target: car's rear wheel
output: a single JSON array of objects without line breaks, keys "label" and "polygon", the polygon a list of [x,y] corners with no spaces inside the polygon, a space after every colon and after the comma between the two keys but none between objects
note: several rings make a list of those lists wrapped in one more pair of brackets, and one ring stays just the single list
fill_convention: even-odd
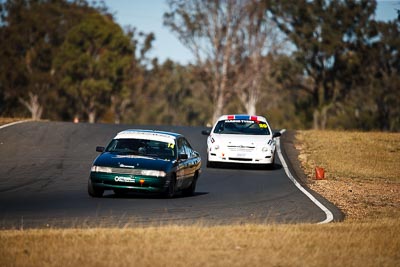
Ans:
[{"label": "car's rear wheel", "polygon": [[193,179],[191,185],[187,188],[183,190],[183,194],[186,196],[190,196],[194,195],[196,188],[197,181],[198,177],[198,173],[196,172],[193,177]]},{"label": "car's rear wheel", "polygon": [[96,187],[93,185],[91,179],[88,179],[88,194],[92,197],[102,197],[104,192],[104,189]]},{"label": "car's rear wheel", "polygon": [[169,182],[166,192],[164,194],[165,197],[168,198],[173,198],[175,194],[176,188],[176,177],[173,175],[172,175]]}]

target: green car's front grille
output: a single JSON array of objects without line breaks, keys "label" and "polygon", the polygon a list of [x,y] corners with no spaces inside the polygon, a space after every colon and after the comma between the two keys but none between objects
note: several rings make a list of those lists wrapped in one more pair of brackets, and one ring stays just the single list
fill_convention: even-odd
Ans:
[{"label": "green car's front grille", "polygon": [[113,167],[112,169],[111,167],[111,173],[115,174],[119,174],[134,175],[140,175],[142,170],[138,169],[119,168],[117,168]]}]

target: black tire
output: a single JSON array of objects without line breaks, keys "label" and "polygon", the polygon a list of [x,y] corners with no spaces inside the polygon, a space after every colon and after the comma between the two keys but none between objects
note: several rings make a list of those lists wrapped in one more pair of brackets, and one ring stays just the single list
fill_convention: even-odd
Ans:
[{"label": "black tire", "polygon": [[103,196],[104,190],[104,189],[93,186],[91,179],[89,179],[88,182],[88,194],[92,197],[94,197],[99,198]]},{"label": "black tire", "polygon": [[186,196],[193,196],[195,192],[196,188],[197,180],[198,178],[198,174],[197,171],[193,177],[193,179],[191,185],[187,188],[183,190],[183,194]]},{"label": "black tire", "polygon": [[269,164],[266,164],[265,169],[270,170],[274,170],[275,168],[275,164],[273,163]]},{"label": "black tire", "polygon": [[272,163],[266,165],[266,169],[270,170],[274,170],[275,168],[275,162],[276,152],[274,152]]},{"label": "black tire", "polygon": [[175,196],[176,188],[176,178],[175,176],[171,176],[169,184],[167,189],[165,193],[164,194],[165,197],[168,198],[173,198]]},{"label": "black tire", "polygon": [[117,196],[122,196],[126,194],[127,192],[126,190],[122,189],[113,189],[114,194]]},{"label": "black tire", "polygon": [[206,167],[209,168],[214,168],[215,167],[215,163],[213,162],[208,161],[208,158],[206,162]]}]

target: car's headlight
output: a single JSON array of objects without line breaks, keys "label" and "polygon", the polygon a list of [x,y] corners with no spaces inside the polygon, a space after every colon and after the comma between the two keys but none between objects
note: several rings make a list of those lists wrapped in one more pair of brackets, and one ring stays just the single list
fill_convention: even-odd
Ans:
[{"label": "car's headlight", "polygon": [[215,145],[214,148],[216,150],[218,150],[220,148],[219,145]]},{"label": "car's headlight", "polygon": [[270,148],[268,147],[263,147],[262,150],[262,152],[268,152]]},{"label": "car's headlight", "polygon": [[145,176],[149,176],[164,177],[166,176],[166,173],[164,171],[152,170],[141,170],[141,175]]},{"label": "car's headlight", "polygon": [[91,171],[94,172],[99,172],[110,173],[112,172],[112,168],[108,167],[98,166],[93,165],[95,166],[92,166]]}]

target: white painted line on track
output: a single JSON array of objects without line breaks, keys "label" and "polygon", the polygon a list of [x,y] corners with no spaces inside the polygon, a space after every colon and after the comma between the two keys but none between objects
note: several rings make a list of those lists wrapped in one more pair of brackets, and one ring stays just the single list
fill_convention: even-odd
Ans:
[{"label": "white painted line on track", "polygon": [[[303,193],[316,205],[326,214],[326,219],[320,222],[317,223],[319,224],[323,224],[328,223],[333,221],[333,216],[332,212],[321,203],[305,189],[301,185],[294,177],[291,173],[285,161],[281,151],[280,140],[280,138],[277,138],[277,149],[278,155],[286,174],[288,177],[302,193]],[[284,129],[280,131],[282,135],[286,130],[287,129],[285,129]]]},{"label": "white painted line on track", "polygon": [[18,121],[10,123],[0,126],[0,129],[2,129],[13,125],[22,123],[31,121],[33,120],[21,120],[23,121]]}]

